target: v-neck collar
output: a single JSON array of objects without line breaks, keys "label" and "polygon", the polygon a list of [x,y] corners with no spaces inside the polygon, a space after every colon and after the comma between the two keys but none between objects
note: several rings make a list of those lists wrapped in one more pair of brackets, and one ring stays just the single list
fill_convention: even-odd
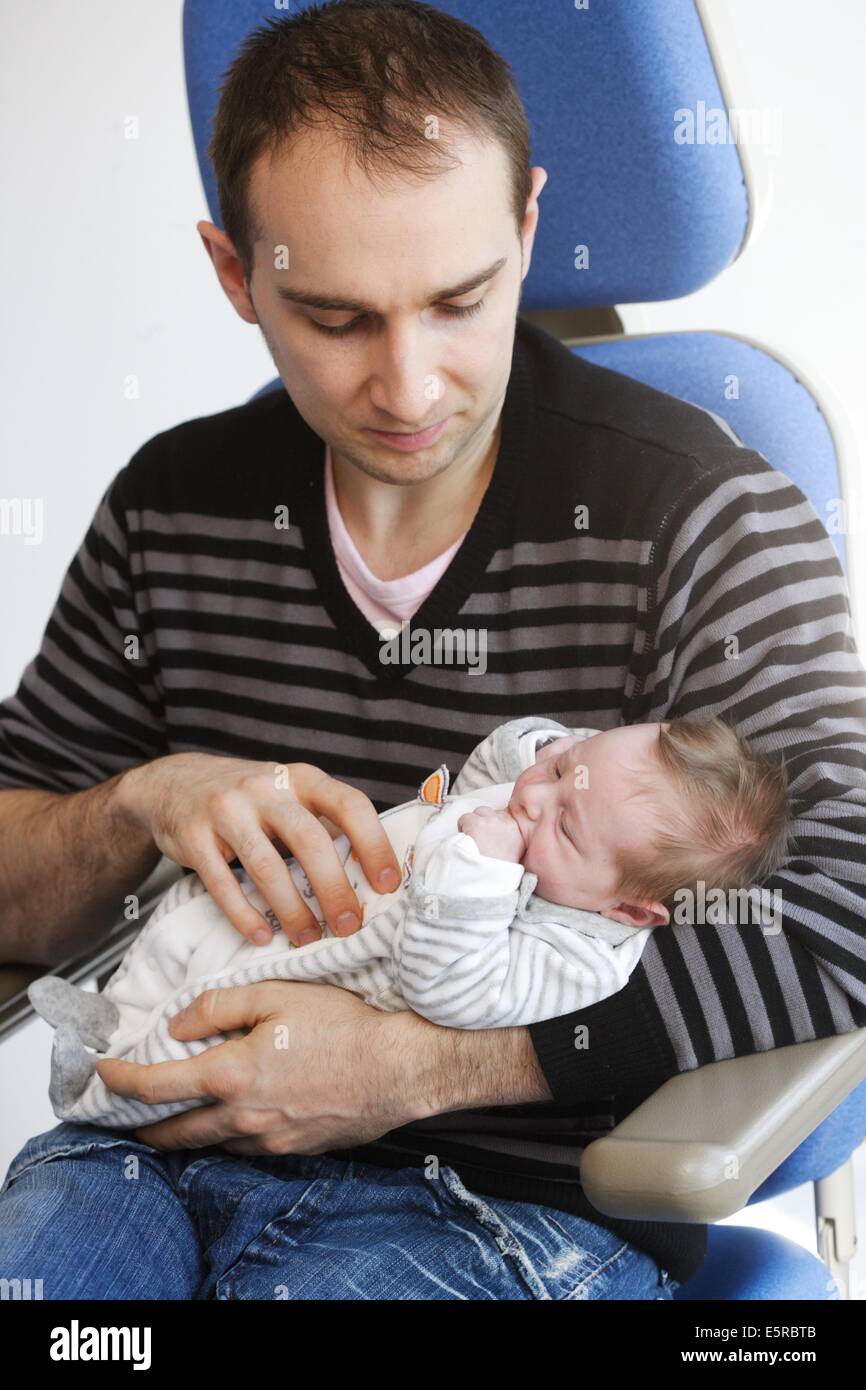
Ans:
[{"label": "v-neck collar", "polygon": [[[512,514],[516,489],[528,466],[530,441],[533,436],[533,389],[527,351],[520,338],[519,322],[514,342],[511,373],[502,408],[500,446],[493,473],[478,510],[461,545],[425,602],[409,621],[409,630],[457,628],[460,609],[474,590],[497,548]],[[384,664],[379,657],[384,640],[351,598],[342,582],[332,544],[327,519],[324,482],[325,444],[300,416],[287,394],[283,407],[291,413],[292,456],[286,461],[300,484],[294,494],[307,559],[325,609],[340,634],[346,649],[357,657],[381,684],[393,684],[415,669],[413,663]]]},{"label": "v-neck collar", "polygon": [[444,555],[453,558],[463,540],[463,535],[431,561],[409,573],[389,581],[381,580],[370,570],[345,525],[333,488],[333,460],[326,448],[325,491],[329,530],[333,548],[340,572],[345,581],[346,576],[387,614],[386,625],[393,627],[395,618],[399,623],[399,609],[405,606],[418,608],[422,597],[427,595],[446,566],[443,562]]}]

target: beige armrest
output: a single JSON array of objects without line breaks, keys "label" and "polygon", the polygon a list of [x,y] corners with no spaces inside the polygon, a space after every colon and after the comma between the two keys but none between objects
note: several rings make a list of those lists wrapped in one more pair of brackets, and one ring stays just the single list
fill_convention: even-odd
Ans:
[{"label": "beige armrest", "polygon": [[588,1145],[581,1159],[581,1182],[590,1201],[600,1212],[625,1218],[710,1223],[739,1212],[760,1185],[866,1077],[866,1027],[842,1036],[805,1043],[711,1064],[670,1079],[608,1135]]}]

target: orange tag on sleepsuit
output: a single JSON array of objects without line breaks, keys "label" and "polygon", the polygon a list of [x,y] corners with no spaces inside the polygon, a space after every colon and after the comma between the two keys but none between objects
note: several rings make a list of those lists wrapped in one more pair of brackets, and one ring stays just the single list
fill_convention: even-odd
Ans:
[{"label": "orange tag on sleepsuit", "polygon": [[450,782],[450,774],[447,766],[443,764],[434,772],[429,775],[421,785],[418,792],[418,800],[430,804],[441,805],[447,795]]}]

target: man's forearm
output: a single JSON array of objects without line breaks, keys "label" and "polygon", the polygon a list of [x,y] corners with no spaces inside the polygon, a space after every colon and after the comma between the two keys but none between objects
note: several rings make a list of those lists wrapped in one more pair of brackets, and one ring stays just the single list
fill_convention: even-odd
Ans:
[{"label": "man's forearm", "polygon": [[553,1098],[539,1063],[528,1028],[454,1029],[434,1024],[411,1011],[389,1016],[399,1031],[398,1051],[404,1073],[407,1064],[412,1075],[411,1090],[419,1111],[413,1118],[424,1118],[449,1111],[489,1105],[508,1105],[536,1102],[550,1102]]},{"label": "man's forearm", "polygon": [[149,834],[119,805],[116,790],[123,774],[79,793],[59,794],[30,789],[0,790],[0,962],[19,962],[52,965],[60,963],[97,940],[123,909],[125,897],[136,889],[157,864],[160,854]]}]

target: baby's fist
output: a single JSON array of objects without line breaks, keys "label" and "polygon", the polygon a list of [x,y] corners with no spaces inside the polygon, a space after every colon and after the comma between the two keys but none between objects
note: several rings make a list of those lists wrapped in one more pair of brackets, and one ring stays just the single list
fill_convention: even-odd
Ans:
[{"label": "baby's fist", "polygon": [[498,811],[486,806],[481,806],[465,814],[458,820],[458,830],[469,835],[475,842],[481,854],[513,863],[521,863],[524,851],[523,837],[515,821],[507,811]]}]

